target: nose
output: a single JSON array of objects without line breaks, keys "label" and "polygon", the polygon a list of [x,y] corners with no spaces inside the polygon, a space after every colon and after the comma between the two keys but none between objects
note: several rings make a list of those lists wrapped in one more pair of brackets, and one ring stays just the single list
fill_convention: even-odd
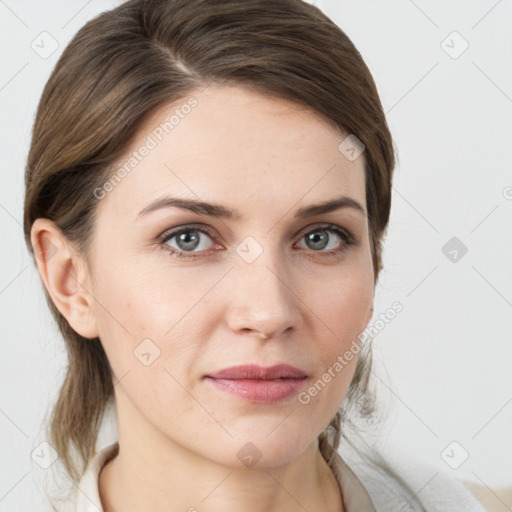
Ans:
[{"label": "nose", "polygon": [[279,255],[273,255],[268,248],[260,257],[251,263],[243,261],[237,261],[235,267],[230,274],[230,301],[227,308],[226,317],[229,328],[237,334],[246,336],[255,335],[262,339],[277,339],[285,335],[289,335],[300,327],[302,322],[299,294],[289,272],[284,267],[284,262],[279,262]]}]

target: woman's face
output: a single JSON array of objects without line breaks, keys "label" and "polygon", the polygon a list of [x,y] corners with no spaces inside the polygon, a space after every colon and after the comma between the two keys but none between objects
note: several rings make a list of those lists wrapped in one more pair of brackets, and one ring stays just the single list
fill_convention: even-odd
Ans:
[{"label": "woman's face", "polygon": [[[120,436],[134,436],[148,449],[160,450],[165,444],[186,449],[224,464],[241,467],[260,457],[258,467],[271,467],[293,460],[311,444],[336,413],[352,379],[357,360],[358,337],[371,318],[374,285],[365,200],[364,154],[351,162],[338,148],[342,138],[310,111],[281,100],[268,98],[241,88],[213,85],[157,112],[148,120],[119,165],[118,178],[96,191],[99,205],[90,257],[91,273],[88,289],[94,298],[94,322],[114,373]],[[305,215],[310,207],[343,198],[359,203],[363,211],[351,205]],[[243,365],[263,367],[290,365],[296,370],[278,368],[267,373],[260,369],[220,371]],[[196,204],[193,210],[170,204],[177,199]],[[353,357],[347,361],[345,351],[352,351]]]}]

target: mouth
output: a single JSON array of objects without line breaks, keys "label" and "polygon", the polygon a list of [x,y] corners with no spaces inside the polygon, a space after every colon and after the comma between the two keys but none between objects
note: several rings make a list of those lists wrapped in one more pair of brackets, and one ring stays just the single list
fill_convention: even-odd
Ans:
[{"label": "mouth", "polygon": [[207,375],[203,378],[212,384],[216,389],[233,394],[253,403],[267,404],[279,402],[298,393],[305,383],[307,376],[302,370],[286,364],[281,364],[269,367],[262,367],[255,365],[244,365],[228,368]]}]

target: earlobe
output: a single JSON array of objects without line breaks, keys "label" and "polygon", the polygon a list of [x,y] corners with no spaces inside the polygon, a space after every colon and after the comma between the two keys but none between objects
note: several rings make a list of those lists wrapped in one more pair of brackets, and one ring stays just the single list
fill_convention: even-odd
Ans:
[{"label": "earlobe", "polygon": [[86,264],[73,246],[54,222],[48,219],[39,218],[34,221],[31,231],[31,243],[34,251],[36,264],[43,283],[56,307],[76,332],[85,338],[94,338],[99,336],[94,314],[94,300],[90,293],[90,285]]}]

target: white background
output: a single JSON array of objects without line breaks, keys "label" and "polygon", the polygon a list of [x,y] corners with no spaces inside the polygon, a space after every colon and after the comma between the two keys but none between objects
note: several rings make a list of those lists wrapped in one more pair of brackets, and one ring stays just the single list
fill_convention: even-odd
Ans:
[{"label": "white background", "polygon": [[[358,48],[374,76],[400,159],[395,172],[391,221],[384,254],[384,266],[375,300],[375,319],[395,301],[400,301],[405,309],[376,336],[374,343],[377,362],[375,374],[384,401],[391,401],[385,431],[390,443],[396,442],[410,454],[443,471],[492,489],[496,510],[509,510],[502,501],[506,487],[512,486],[512,208],[512,1],[366,1],[316,0],[316,4],[344,30]],[[0,190],[1,253],[0,280],[1,341],[0,352],[0,511],[29,510],[38,499],[39,475],[35,475],[29,454],[43,440],[41,424],[64,374],[64,346],[46,306],[39,278],[25,248],[22,231],[23,175],[33,118],[42,89],[61,51],[86,20],[118,3],[103,0],[52,2],[2,0],[0,4],[0,37],[2,48],[0,83],[2,186]],[[58,42],[58,49],[45,60],[30,47],[45,30]],[[468,253],[454,263],[441,250],[455,236],[468,248]],[[440,454],[454,440],[452,459],[470,455],[458,469],[451,469]],[[469,46],[459,57],[465,41]]]}]

